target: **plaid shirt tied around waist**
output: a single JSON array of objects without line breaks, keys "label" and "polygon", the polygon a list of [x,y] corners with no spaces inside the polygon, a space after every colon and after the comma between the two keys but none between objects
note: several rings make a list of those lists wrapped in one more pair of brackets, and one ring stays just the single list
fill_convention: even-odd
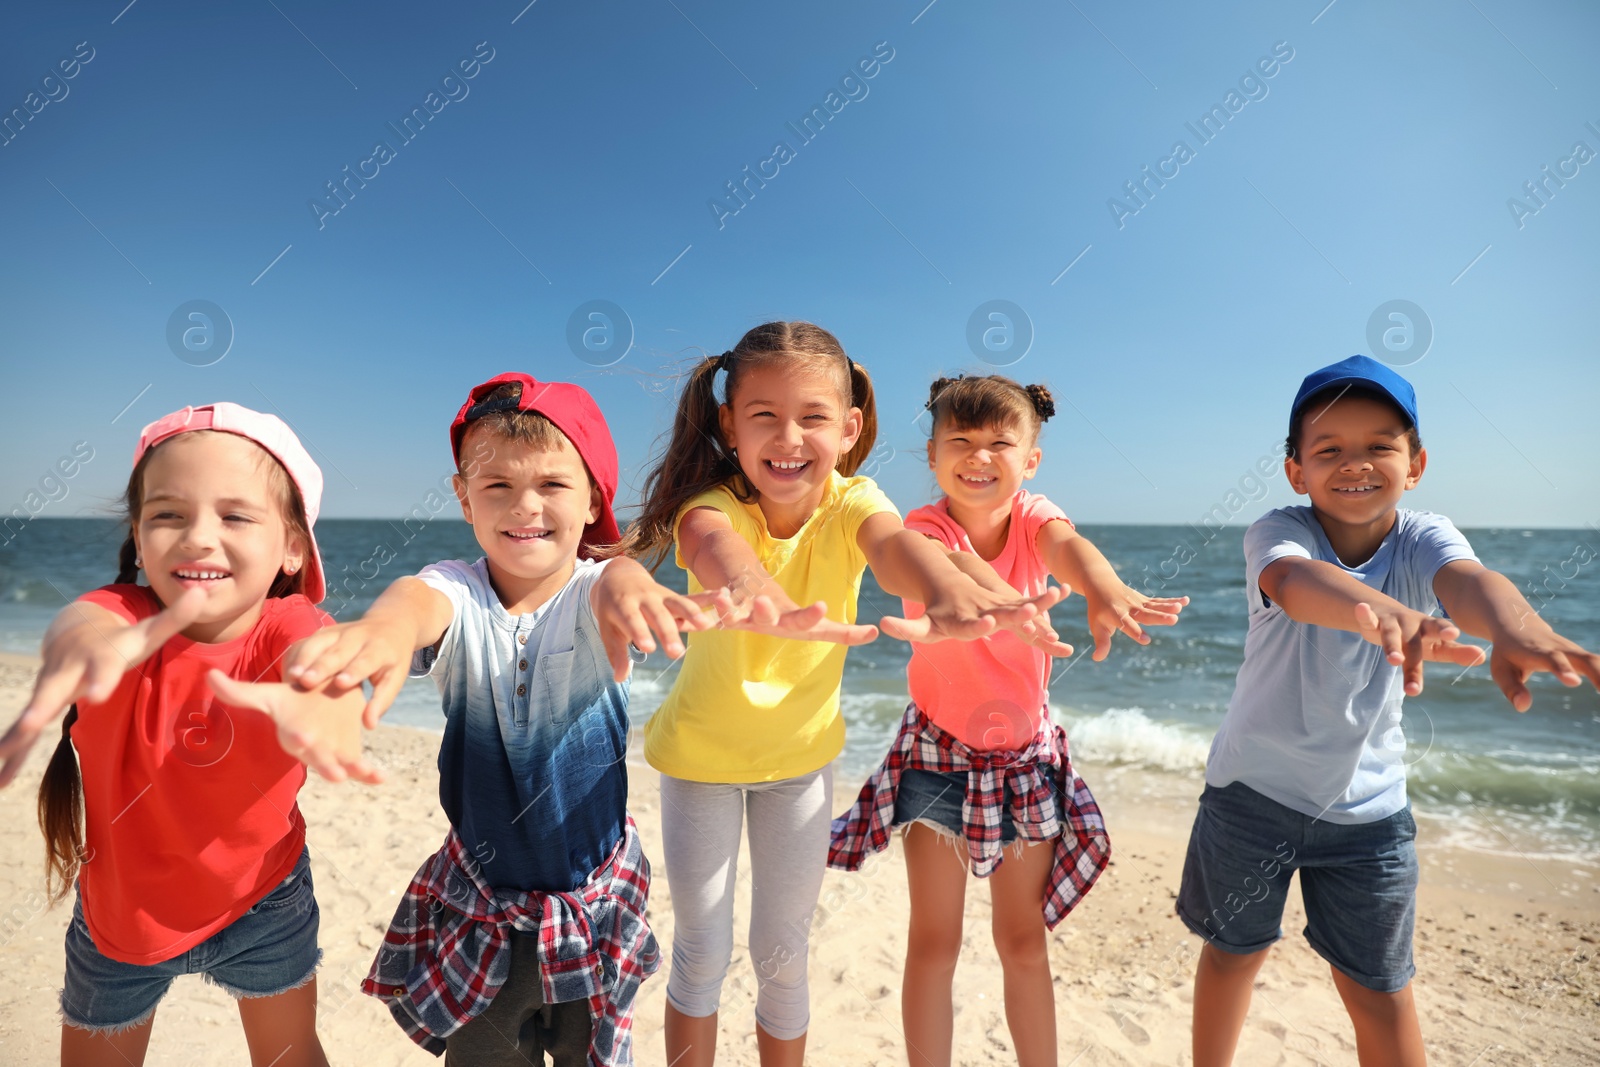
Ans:
[{"label": "plaid shirt tied around waist", "polygon": [[612,854],[581,887],[570,892],[499,890],[482,882],[480,867],[453,829],[441,849],[421,866],[401,900],[361,991],[386,1001],[395,1019],[416,1044],[437,1055],[444,1051],[446,1037],[488,1007],[509,976],[512,930],[536,936],[545,1003],[588,1000],[592,1026],[589,1057],[591,1067],[631,1064],[632,1005],[640,983],[659,966],[659,946],[645,918],[650,872],[631,815]]},{"label": "plaid shirt tied around waist", "polygon": [[[974,875],[987,878],[1003,860],[1002,821],[1009,786],[1010,811],[1020,838],[1032,841],[1054,840],[1054,863],[1042,909],[1049,929],[1058,925],[1090,889],[1110,860],[1110,843],[1102,814],[1087,786],[1072,768],[1066,730],[1046,718],[1034,739],[1022,750],[975,751],[929,720],[913,703],[909,705],[885,760],[864,785],[851,809],[832,823],[828,866],[846,871],[857,871],[869,855],[883,851],[889,843],[900,776],[906,769],[968,773],[963,809],[963,829]],[[1058,811],[1057,794],[1062,798],[1065,811]]]}]

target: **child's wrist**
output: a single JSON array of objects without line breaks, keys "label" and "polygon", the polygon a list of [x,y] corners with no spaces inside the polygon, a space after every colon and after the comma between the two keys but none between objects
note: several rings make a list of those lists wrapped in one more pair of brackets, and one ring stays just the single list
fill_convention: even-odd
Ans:
[{"label": "child's wrist", "polygon": [[1099,584],[1092,581],[1086,581],[1080,586],[1074,586],[1075,590],[1082,596],[1091,608],[1106,604],[1116,595]]},{"label": "child's wrist", "polygon": [[942,611],[956,611],[961,609],[962,603],[960,599],[941,589],[934,589],[923,602],[926,614],[932,614]]},{"label": "child's wrist", "polygon": [[1486,639],[1497,647],[1525,643],[1529,638],[1554,636],[1556,632],[1546,621],[1530,608],[1526,614],[1520,618],[1511,620],[1492,620]]},{"label": "child's wrist", "polygon": [[1083,587],[1074,590],[1084,597],[1088,611],[1092,612],[1109,606],[1120,597],[1122,584],[1119,580],[1114,585],[1106,586],[1089,580]]}]

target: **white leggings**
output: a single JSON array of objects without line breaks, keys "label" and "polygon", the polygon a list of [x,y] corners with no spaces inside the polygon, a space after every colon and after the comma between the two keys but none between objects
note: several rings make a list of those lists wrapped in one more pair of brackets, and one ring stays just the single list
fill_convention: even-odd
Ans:
[{"label": "white leggings", "polygon": [[805,776],[765,783],[735,784],[700,783],[661,775],[661,790],[664,857],[674,919],[671,967],[666,993],[669,1003],[685,1016],[702,1017],[716,1013],[732,954],[734,897],[742,818],[748,810],[751,863],[751,916],[748,945],[757,983],[756,1018],[763,1030],[782,1041],[804,1036],[810,1023],[807,972],[809,932],[825,871],[830,829],[833,779],[831,765]]}]

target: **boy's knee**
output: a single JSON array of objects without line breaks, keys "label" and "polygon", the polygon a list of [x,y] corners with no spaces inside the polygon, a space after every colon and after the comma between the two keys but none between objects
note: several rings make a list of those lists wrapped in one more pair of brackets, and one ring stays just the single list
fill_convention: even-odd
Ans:
[{"label": "boy's knee", "polygon": [[1270,947],[1256,952],[1242,954],[1225,951],[1208,942],[1203,947],[1200,959],[1200,965],[1227,974],[1237,974],[1253,972],[1262,966],[1271,950]]},{"label": "boy's knee", "polygon": [[1335,968],[1331,968],[1336,984],[1352,1014],[1358,1012],[1373,1022],[1386,1025],[1396,1020],[1408,1018],[1414,1011],[1414,1000],[1409,982],[1398,990],[1388,991],[1375,990],[1360,984]]}]

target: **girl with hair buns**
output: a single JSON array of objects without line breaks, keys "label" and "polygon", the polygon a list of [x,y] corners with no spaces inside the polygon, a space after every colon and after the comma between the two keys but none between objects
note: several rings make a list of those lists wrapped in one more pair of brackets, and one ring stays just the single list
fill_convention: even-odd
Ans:
[{"label": "girl with hair buns", "polygon": [[[887,848],[892,827],[902,826],[912,908],[901,1006],[912,1067],[950,1064],[953,1026],[952,979],[960,950],[967,872],[990,880],[994,937],[1004,974],[1005,1009],[1018,1062],[1026,1067],[1057,1063],[1054,998],[1045,937],[1088,891],[1110,858],[1109,837],[1094,798],[1072,768],[1065,731],[1049,718],[1047,685],[1052,651],[998,632],[982,640],[943,648],[934,656],[916,645],[907,671],[911,701],[886,760],[865,784],[851,810],[833,822],[830,867],[857,871],[868,855]],[[1188,598],[1149,598],[1123,584],[1105,558],[1048,499],[1021,489],[1042,461],[1037,434],[1055,408],[1048,388],[993,376],[937,379],[928,398],[933,421],[927,459],[944,497],[907,515],[905,529],[926,535],[962,570],[995,591],[1029,598],[1046,590],[1048,577],[1083,593],[1097,661],[1105,659],[1116,631],[1145,645],[1143,626],[1174,624]],[[906,616],[916,619],[922,606],[907,599]]]},{"label": "girl with hair buns", "polygon": [[[870,377],[829,332],[807,322],[771,322],[752,329],[727,353],[701,361],[686,383],[665,454],[647,478],[641,516],[624,543],[624,551],[659,562],[670,549],[688,573],[691,592],[729,587],[736,608],[719,629],[692,634],[674,687],[645,729],[645,757],[661,774],[663,847],[674,920],[665,1027],[666,1062],[678,1067],[704,1067],[714,1061],[721,992],[733,949],[733,904],[742,826],[747,817],[752,872],[749,952],[757,983],[757,1042],[763,1067],[802,1063],[809,1020],[807,976],[808,933],[825,870],[832,804],[831,764],[845,740],[839,697],[846,647],[875,639],[878,627],[856,624],[856,602],[863,570],[869,565],[885,590],[927,606],[916,620],[884,618],[881,627],[889,636],[922,641],[982,638],[1000,627],[1059,651],[1046,613],[1060,591],[1040,589],[1026,597],[996,581],[976,582],[926,538],[905,530],[892,504],[870,479],[855,473],[874,445],[875,411]],[[715,389],[719,374],[726,377],[720,402]]]}]

